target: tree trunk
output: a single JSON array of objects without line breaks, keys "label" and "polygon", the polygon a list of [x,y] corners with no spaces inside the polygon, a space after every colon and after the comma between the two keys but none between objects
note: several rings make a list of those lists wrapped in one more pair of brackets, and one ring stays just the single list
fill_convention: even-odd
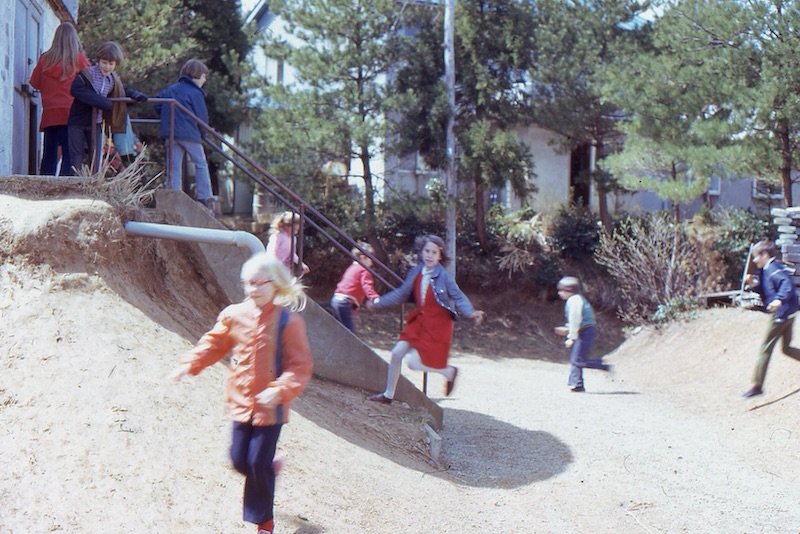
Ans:
[{"label": "tree trunk", "polygon": [[387,253],[378,239],[377,232],[375,226],[375,220],[374,187],[371,176],[370,157],[369,151],[367,147],[361,146],[359,158],[361,160],[364,173],[363,177],[364,183],[365,217],[365,221],[367,241],[375,250],[375,257],[380,261],[385,263],[388,257]]},{"label": "tree trunk", "polygon": [[486,212],[484,200],[484,191],[482,182],[479,178],[474,180],[475,190],[475,206],[476,232],[479,244],[482,250],[487,253],[491,251],[486,233],[486,225],[485,216]]},{"label": "tree trunk", "polygon": [[597,189],[599,218],[604,232],[609,236],[611,233],[611,219],[608,208],[607,193],[602,187],[598,187]]},{"label": "tree trunk", "polygon": [[611,235],[611,219],[608,207],[608,200],[607,196],[608,190],[608,180],[604,174],[597,172],[596,160],[597,154],[602,154],[603,145],[602,140],[597,140],[595,143],[590,165],[591,165],[591,171],[595,178],[594,182],[597,189],[598,207],[598,214],[603,230],[607,235]]},{"label": "tree trunk", "polygon": [[785,207],[789,207],[793,206],[792,183],[791,175],[792,169],[792,152],[791,143],[788,126],[782,122],[779,134],[781,145],[781,155],[782,159],[781,170],[781,175],[784,194]]}]

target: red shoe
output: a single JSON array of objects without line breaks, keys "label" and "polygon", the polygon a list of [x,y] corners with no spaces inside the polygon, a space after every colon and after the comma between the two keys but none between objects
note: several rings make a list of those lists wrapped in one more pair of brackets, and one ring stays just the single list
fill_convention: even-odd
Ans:
[{"label": "red shoe", "polygon": [[274,520],[270,520],[257,526],[257,534],[273,534],[274,526]]}]

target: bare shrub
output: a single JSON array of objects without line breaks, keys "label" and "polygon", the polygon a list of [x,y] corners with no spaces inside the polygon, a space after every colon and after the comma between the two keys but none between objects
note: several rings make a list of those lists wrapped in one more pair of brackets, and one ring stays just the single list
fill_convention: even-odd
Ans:
[{"label": "bare shrub", "polygon": [[93,173],[89,167],[84,164],[77,174],[83,179],[84,193],[105,201],[116,208],[125,209],[134,209],[150,203],[154,197],[155,191],[154,183],[159,179],[161,173],[149,179],[147,175],[148,161],[144,159],[147,148],[145,147],[132,163],[116,174],[112,167],[112,159],[110,153],[105,154],[101,159],[99,169]]},{"label": "bare shrub", "polygon": [[616,283],[621,303],[619,314],[621,319],[629,323],[654,322],[673,319],[685,312],[697,307],[697,296],[703,293],[717,290],[722,269],[718,255],[712,249],[712,244],[702,239],[697,233],[688,231],[686,226],[674,223],[670,216],[657,214],[638,219],[630,218],[620,223],[611,236],[602,235],[595,257],[597,262],[605,267]]}]

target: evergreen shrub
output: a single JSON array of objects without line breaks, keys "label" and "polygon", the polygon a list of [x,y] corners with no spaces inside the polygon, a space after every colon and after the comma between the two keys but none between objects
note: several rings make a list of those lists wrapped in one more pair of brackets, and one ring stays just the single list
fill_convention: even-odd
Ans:
[{"label": "evergreen shrub", "polygon": [[564,260],[591,260],[600,240],[600,228],[597,217],[585,207],[571,203],[562,205],[553,218],[547,231],[552,249],[560,255]]},{"label": "evergreen shrub", "polygon": [[713,217],[716,236],[713,249],[719,253],[724,264],[724,284],[731,289],[737,289],[741,286],[742,275],[750,246],[761,240],[776,237],[771,232],[770,221],[766,215],[758,215],[749,210],[738,208],[732,208],[716,212]]}]

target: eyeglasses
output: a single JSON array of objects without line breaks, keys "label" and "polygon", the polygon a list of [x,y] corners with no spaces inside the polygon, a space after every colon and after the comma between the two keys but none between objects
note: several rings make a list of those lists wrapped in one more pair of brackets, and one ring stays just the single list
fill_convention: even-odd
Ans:
[{"label": "eyeglasses", "polygon": [[241,281],[242,285],[245,286],[262,287],[274,281],[271,277],[270,279],[258,280],[245,280]]}]

